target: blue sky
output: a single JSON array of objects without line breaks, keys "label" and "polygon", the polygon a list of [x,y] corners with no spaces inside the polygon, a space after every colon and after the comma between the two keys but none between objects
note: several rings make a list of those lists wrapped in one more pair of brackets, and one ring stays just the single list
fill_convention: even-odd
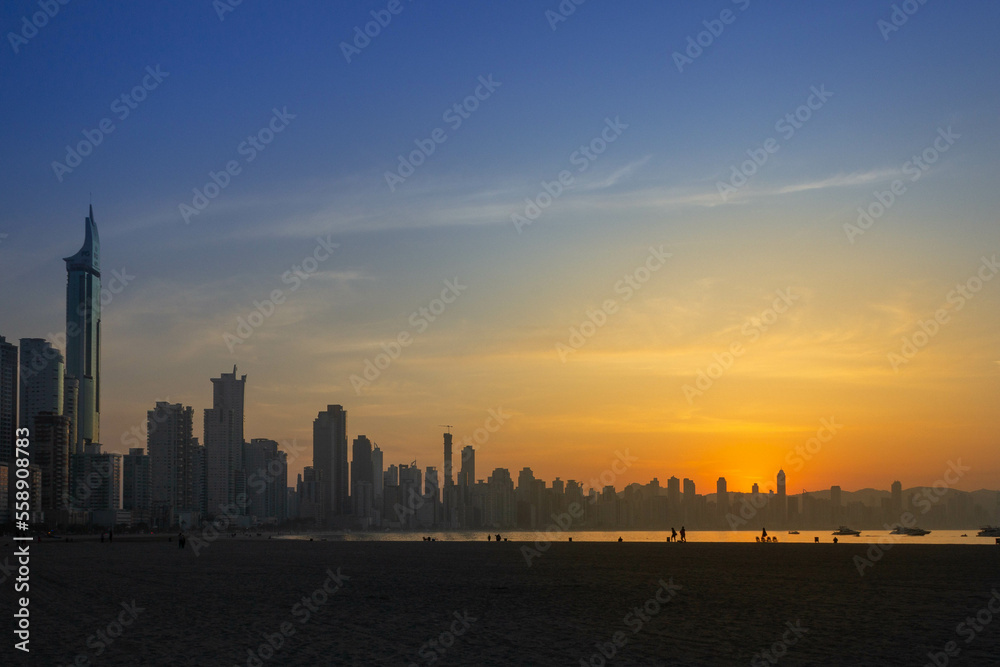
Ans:
[{"label": "blue sky", "polygon": [[[166,398],[208,408],[209,378],[237,363],[251,376],[250,436],[309,439],[311,418],[328,403],[343,403],[365,431],[396,459],[438,461],[438,423],[454,423],[471,433],[489,408],[510,404],[521,417],[493,438],[487,465],[532,466],[544,477],[589,477],[614,440],[644,451],[641,477],[673,462],[699,460],[692,475],[730,465],[725,444],[741,422],[749,434],[773,427],[775,458],[833,405],[848,414],[861,406],[848,386],[829,399],[816,371],[806,388],[788,379],[787,360],[765,355],[731,400],[760,383],[816,399],[754,421],[724,402],[690,408],[679,390],[748,314],[759,312],[775,289],[797,284],[811,304],[771,346],[775,355],[798,339],[810,363],[827,352],[824,340],[853,340],[876,359],[988,252],[997,249],[998,45],[995,35],[1000,9],[990,2],[927,2],[885,40],[877,25],[894,11],[889,2],[584,3],[553,30],[546,15],[558,2],[408,3],[349,64],[340,46],[388,2],[244,2],[220,19],[211,1],[160,6],[70,2],[15,53],[8,36],[0,50],[0,84],[6,95],[2,165],[0,335],[17,338],[61,332],[65,276],[61,258],[77,250],[91,192],[107,267],[124,267],[137,277],[105,310],[105,443],[111,448],[154,402]],[[674,260],[577,357],[577,370],[560,363],[553,345],[660,243],[672,247]],[[455,276],[469,284],[467,292],[377,382],[358,396],[348,380]],[[948,126],[961,137],[871,230],[851,245],[842,228]],[[222,339],[313,250],[318,236],[341,246],[247,341],[230,352]],[[615,118],[628,126],[535,223],[518,234],[509,218],[572,164],[572,154]],[[936,349],[983,350],[973,377],[997,384],[991,360],[998,289],[992,288]],[[721,201],[715,184],[772,136],[781,146],[731,201]],[[178,208],[232,159],[242,170],[208,207],[186,224]],[[448,137],[395,192],[386,186],[385,173],[439,127]],[[51,165],[106,117],[116,125],[80,166],[58,180]],[[266,125],[276,107],[296,116],[250,164],[237,149]],[[725,11],[736,18],[680,73],[672,57]],[[845,445],[843,469],[813,469],[817,485],[849,472],[848,460],[885,434],[860,415],[858,439]],[[454,131],[441,116],[490,76],[501,85]],[[822,85],[834,94],[787,140],[774,126]],[[170,74],[122,121],[111,103],[157,67]],[[931,400],[893,373],[890,420],[903,420]],[[983,389],[944,355],[925,366],[928,383],[942,374],[979,396]],[[0,13],[5,36],[39,8],[36,2],[5,2]],[[587,422],[599,405],[646,423],[642,428]],[[562,463],[554,437],[585,443],[585,464]],[[911,477],[933,477],[941,455],[911,464]],[[981,423],[968,433],[977,448],[989,445]],[[749,462],[730,473],[749,483],[757,473]]]}]

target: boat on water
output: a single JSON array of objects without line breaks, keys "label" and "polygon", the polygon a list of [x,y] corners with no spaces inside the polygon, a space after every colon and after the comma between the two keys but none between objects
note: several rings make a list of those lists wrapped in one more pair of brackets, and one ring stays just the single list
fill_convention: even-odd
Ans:
[{"label": "boat on water", "polygon": [[991,526],[987,525],[982,528],[977,534],[978,537],[1000,537],[1000,526]]},{"label": "boat on water", "polygon": [[849,528],[845,526],[840,526],[838,530],[832,533],[833,535],[844,536],[860,536],[860,532]]},{"label": "boat on water", "polygon": [[889,533],[895,535],[918,536],[928,535],[931,531],[919,528],[920,527],[904,527],[898,526]]},{"label": "boat on water", "polygon": [[800,534],[799,531],[795,530],[792,530],[788,531],[789,536],[790,535],[796,535]]}]

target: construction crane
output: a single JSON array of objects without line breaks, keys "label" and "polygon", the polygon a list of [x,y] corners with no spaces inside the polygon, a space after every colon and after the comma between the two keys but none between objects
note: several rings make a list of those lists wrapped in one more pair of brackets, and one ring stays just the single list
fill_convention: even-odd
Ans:
[{"label": "construction crane", "polygon": [[451,431],[451,428],[453,428],[453,425],[438,425],[439,427],[443,427],[448,428],[448,432],[450,435]]}]

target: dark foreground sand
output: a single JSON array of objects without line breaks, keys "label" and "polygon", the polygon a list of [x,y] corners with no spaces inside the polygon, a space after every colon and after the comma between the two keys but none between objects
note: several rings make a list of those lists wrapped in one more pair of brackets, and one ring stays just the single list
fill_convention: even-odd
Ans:
[{"label": "dark foreground sand", "polygon": [[[1000,619],[956,629],[968,616],[984,618],[992,590],[1000,590],[1000,547],[896,545],[860,577],[851,557],[864,554],[868,545],[557,543],[527,567],[519,543],[371,542],[310,542],[221,539],[196,555],[169,542],[33,544],[31,564],[31,655],[12,650],[13,636],[6,631],[0,664],[65,665],[248,665],[248,648],[258,652],[267,635],[292,630],[273,654],[265,648],[249,665],[421,665],[602,664],[595,642],[611,652],[615,633],[625,640],[608,665],[771,665],[760,651],[775,648],[781,657],[769,654],[780,665],[924,665],[950,641],[961,651],[946,664],[1000,665]],[[324,593],[313,596],[316,612],[295,604],[319,591],[338,570],[349,579],[323,603]],[[12,578],[1,585],[5,618],[13,607]],[[661,588],[661,581],[682,587],[673,593]],[[134,619],[121,604],[140,607]],[[119,620],[129,623],[114,640]],[[646,605],[645,619],[631,610]]]}]

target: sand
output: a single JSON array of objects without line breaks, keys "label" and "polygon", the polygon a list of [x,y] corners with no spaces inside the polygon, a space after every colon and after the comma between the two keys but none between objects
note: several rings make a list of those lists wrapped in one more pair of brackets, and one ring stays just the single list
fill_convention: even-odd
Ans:
[{"label": "sand", "polygon": [[[771,665],[769,657],[781,665],[924,665],[950,641],[961,651],[957,657],[937,656],[941,664],[987,665],[1000,662],[1000,620],[959,633],[958,624],[986,608],[993,590],[1000,590],[1000,546],[897,545],[860,576],[852,557],[865,555],[868,545],[555,543],[527,566],[521,543],[369,542],[306,542],[223,538],[195,553],[167,542],[63,543],[33,544],[31,566],[31,656],[13,650],[9,632],[0,655],[5,663],[41,665],[249,665],[268,665],[424,665],[601,664],[600,643],[614,665]],[[13,609],[11,578],[2,585],[4,610]],[[303,596],[312,596],[313,611],[301,604]],[[280,648],[269,652],[265,635]],[[644,617],[631,610],[645,606]]]}]

